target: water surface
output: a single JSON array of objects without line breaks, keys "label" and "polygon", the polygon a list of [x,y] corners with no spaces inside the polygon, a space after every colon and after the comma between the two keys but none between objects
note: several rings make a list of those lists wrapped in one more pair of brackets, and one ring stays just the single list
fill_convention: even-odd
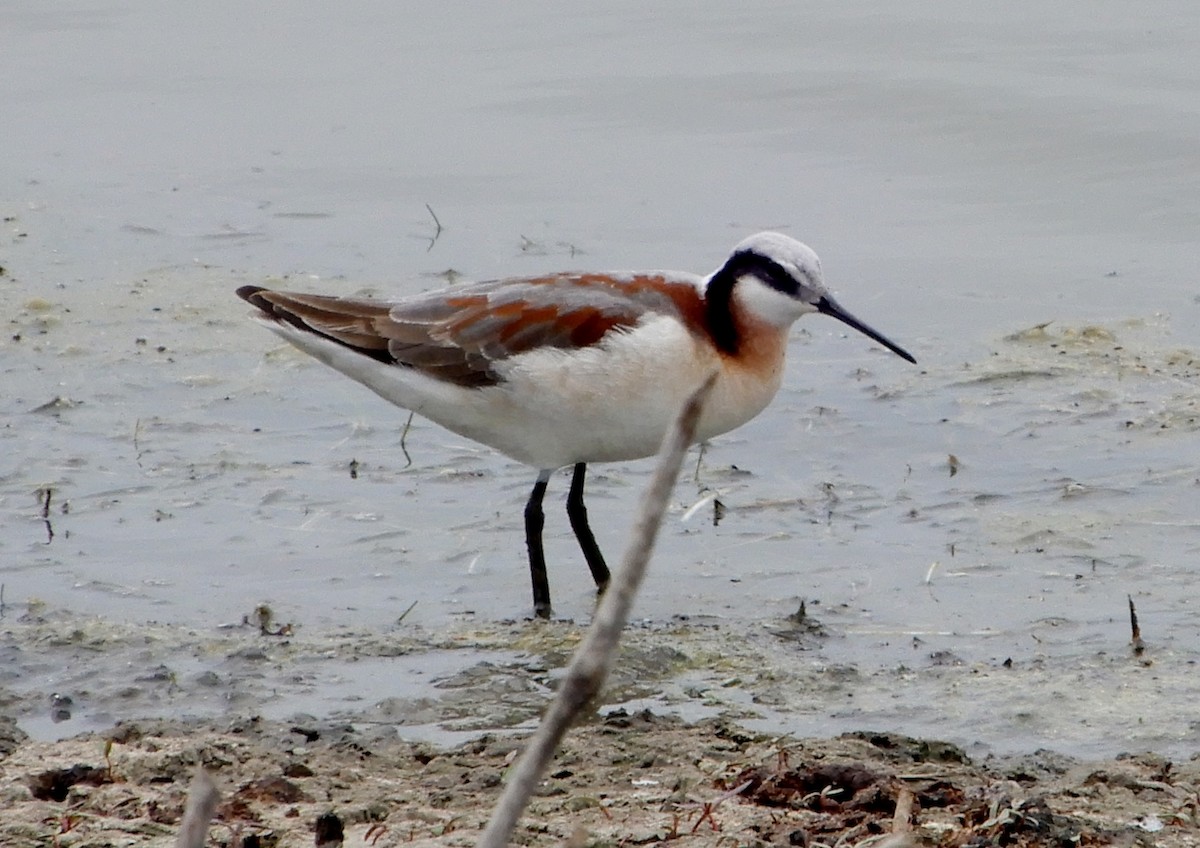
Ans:
[{"label": "water surface", "polygon": [[[12,650],[34,652],[9,683],[43,716],[41,696],[88,679],[79,654],[23,644],[25,603],[104,622],[211,630],[238,622],[261,601],[314,640],[341,629],[440,632],[523,617],[530,605],[519,516],[533,473],[418,419],[399,450],[405,415],[253,327],[231,290],[242,283],[399,296],[457,280],[570,268],[714,268],[746,233],[776,227],[812,244],[845,305],[917,354],[917,369],[816,316],[797,325],[783,391],[763,417],[714,443],[681,483],[637,616],[667,629],[680,617],[746,634],[772,633],[803,602],[835,635],[796,655],[760,645],[785,678],[789,662],[857,670],[858,707],[812,704],[814,729],[880,724],[986,746],[1103,751],[1153,745],[1195,750],[1196,556],[1198,305],[1195,274],[1198,14],[1187,3],[1162,3],[1133,20],[1118,2],[949,10],[940,5],[715,4],[678,10],[637,5],[402,8],[378,2],[332,11],[320,4],[210,5],[193,9],[18,2],[9,5],[3,210],[0,303],[10,322],[0,344],[0,573]],[[556,476],[548,503],[548,554],[558,615],[586,621],[593,592],[559,505],[567,480]],[[590,512],[602,545],[616,559],[649,463],[596,467],[590,483]],[[967,684],[1009,660],[1047,675],[1040,689],[997,683],[994,698]],[[1155,665],[1129,656],[1128,597],[1134,598]],[[1050,729],[1022,715],[1045,713],[1050,690],[1082,718]],[[161,659],[182,678],[208,664],[166,644]],[[728,511],[716,527],[707,509],[682,522],[688,507],[715,489]],[[1139,724],[1108,716],[1118,691],[1148,713]],[[319,702],[331,691],[318,674],[307,691]]]}]

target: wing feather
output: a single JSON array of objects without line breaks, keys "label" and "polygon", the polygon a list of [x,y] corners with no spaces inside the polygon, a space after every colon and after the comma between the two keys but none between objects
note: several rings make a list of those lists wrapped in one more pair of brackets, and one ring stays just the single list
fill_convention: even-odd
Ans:
[{"label": "wing feather", "polygon": [[543,277],[502,280],[432,292],[396,302],[281,292],[250,286],[239,289],[238,294],[275,320],[321,335],[380,361],[415,368],[432,377],[466,387],[480,387],[504,381],[499,364],[512,357],[540,348],[576,349],[598,344],[610,333],[628,331],[651,314],[670,314],[690,324],[703,321],[702,296],[694,278],[673,274],[634,275],[566,274]]}]

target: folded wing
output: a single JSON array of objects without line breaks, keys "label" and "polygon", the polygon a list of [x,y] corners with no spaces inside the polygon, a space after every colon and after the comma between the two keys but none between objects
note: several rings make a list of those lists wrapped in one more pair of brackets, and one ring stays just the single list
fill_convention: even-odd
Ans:
[{"label": "folded wing", "polygon": [[237,293],[272,319],[337,342],[381,362],[415,368],[433,378],[466,387],[483,387],[504,381],[497,364],[508,358],[537,349],[578,349],[599,343],[609,333],[630,330],[650,314],[668,314],[684,319],[686,313],[702,314],[699,290],[693,282],[652,275],[567,274],[545,277],[497,281],[437,291],[392,303],[363,299],[283,292],[252,286],[241,287]]}]

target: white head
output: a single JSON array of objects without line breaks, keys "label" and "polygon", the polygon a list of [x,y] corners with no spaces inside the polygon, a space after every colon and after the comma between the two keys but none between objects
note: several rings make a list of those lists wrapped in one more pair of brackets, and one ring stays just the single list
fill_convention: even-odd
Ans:
[{"label": "white head", "polygon": [[[747,238],[738,244],[725,264],[708,278],[706,291],[710,306],[710,321],[722,323],[714,310],[723,309],[728,314],[730,298],[736,298],[738,305],[760,319],[784,328],[806,313],[819,312],[835,318],[863,333],[910,362],[916,362],[910,354],[856,318],[838,304],[825,286],[819,258],[807,245],[780,233],[760,232]],[[731,325],[715,327],[715,332],[734,331]]]}]

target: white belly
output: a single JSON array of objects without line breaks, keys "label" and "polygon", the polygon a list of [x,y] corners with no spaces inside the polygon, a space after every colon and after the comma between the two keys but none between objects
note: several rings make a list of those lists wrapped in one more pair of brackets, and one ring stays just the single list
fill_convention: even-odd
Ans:
[{"label": "white belly", "polygon": [[570,350],[547,349],[516,356],[496,364],[505,381],[485,388],[466,388],[434,380],[410,368],[379,363],[319,337],[276,325],[273,329],[314,356],[369,387],[389,401],[541,470],[578,463],[629,460],[654,455],[685,399],[716,369],[720,375],[699,424],[696,440],[704,440],[736,428],[761,412],[777,392],[781,379],[782,359],[766,374],[753,374],[723,359],[671,317],[657,317],[626,333],[611,333],[600,345]]}]

